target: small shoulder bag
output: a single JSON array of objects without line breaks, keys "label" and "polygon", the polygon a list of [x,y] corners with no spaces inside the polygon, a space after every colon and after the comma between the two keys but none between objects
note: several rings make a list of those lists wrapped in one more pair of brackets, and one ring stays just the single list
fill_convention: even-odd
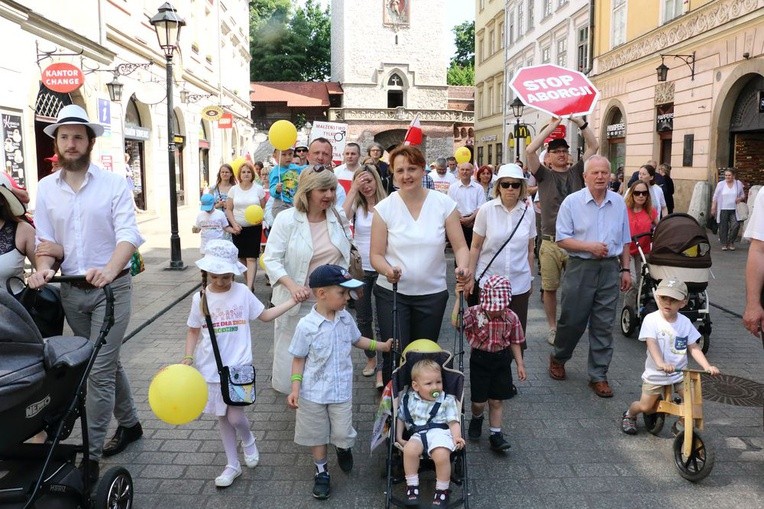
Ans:
[{"label": "small shoulder bag", "polygon": [[365,274],[360,253],[354,244],[352,239],[348,236],[342,218],[334,207],[331,208],[338,221],[346,238],[350,244],[350,252],[348,272],[353,278],[362,281],[364,280]]},{"label": "small shoulder bag", "polygon": [[225,403],[232,406],[246,406],[254,403],[256,398],[255,383],[255,379],[256,375],[254,366],[250,364],[244,364],[233,366],[225,366],[223,365],[215,335],[214,328],[209,312],[205,311],[205,320],[207,325],[220,379],[222,396]]}]

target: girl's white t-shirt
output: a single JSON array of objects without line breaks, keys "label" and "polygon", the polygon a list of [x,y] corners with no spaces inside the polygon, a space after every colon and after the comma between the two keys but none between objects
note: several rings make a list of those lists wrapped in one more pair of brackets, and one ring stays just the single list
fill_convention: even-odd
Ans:
[{"label": "girl's white t-shirt", "polygon": [[355,212],[353,217],[354,235],[353,240],[355,245],[358,250],[362,260],[362,266],[365,271],[373,271],[370,261],[370,246],[371,228],[373,216],[373,212],[366,212],[363,207],[359,207]]},{"label": "girl's white t-shirt", "polygon": [[214,209],[208,212],[206,211],[200,211],[197,216],[195,224],[200,230],[201,238],[201,243],[200,250],[201,254],[205,254],[206,245],[210,240],[217,239],[223,239],[225,234],[224,228],[228,226],[228,221],[224,213],[218,209]]},{"label": "girl's white t-shirt", "polygon": [[[234,282],[230,290],[223,293],[206,292],[208,305],[223,365],[230,366],[252,363],[252,340],[249,322],[258,318],[265,308],[261,303],[244,284]],[[191,309],[187,323],[189,328],[201,328],[201,337],[194,354],[196,367],[207,382],[220,383],[218,371],[204,315],[200,307],[200,296],[198,292],[193,296]]]},{"label": "girl's white t-shirt", "polygon": [[247,190],[243,190],[238,184],[234,186],[229,190],[228,197],[233,200],[233,212],[234,218],[239,225],[243,227],[253,225],[245,219],[245,209],[251,205],[260,205],[265,198],[265,192],[263,187],[259,184],[253,183],[252,187]]},{"label": "girl's white t-shirt", "polygon": [[[398,284],[398,291],[405,295],[427,295],[441,292],[447,289],[445,247],[446,238],[445,229],[446,218],[456,209],[456,202],[446,195],[432,190],[427,190],[427,195],[421,209],[418,219],[414,220],[398,192],[393,193],[375,206],[375,210],[387,227],[387,245],[386,260],[393,266],[398,266],[402,268],[401,278]],[[382,287],[392,291],[392,284],[384,277],[380,277],[376,283]]]},{"label": "girl's white t-shirt", "polygon": [[642,376],[643,381],[657,385],[667,385],[676,383],[681,381],[683,376],[680,370],[687,366],[687,347],[696,342],[700,338],[700,334],[687,317],[679,313],[674,323],[668,322],[662,315],[660,310],[647,314],[642,324],[639,335],[639,340],[646,342],[649,337],[657,341],[665,363],[675,365],[675,372],[668,374],[659,370],[656,364],[648,352],[645,364],[645,370]]}]

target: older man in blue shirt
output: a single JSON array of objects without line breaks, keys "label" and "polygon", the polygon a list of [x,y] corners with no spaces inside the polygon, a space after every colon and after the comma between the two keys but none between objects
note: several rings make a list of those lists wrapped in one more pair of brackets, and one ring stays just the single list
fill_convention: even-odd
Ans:
[{"label": "older man in blue shirt", "polygon": [[556,241],[559,247],[569,252],[568,266],[562,282],[561,315],[558,321],[553,353],[550,357],[549,373],[552,379],[561,380],[566,378],[564,365],[571,357],[587,325],[589,329],[589,345],[588,367],[589,385],[599,397],[612,397],[613,393],[607,381],[607,374],[613,351],[612,327],[615,319],[619,290],[626,291],[631,287],[628,245],[631,239],[626,206],[621,196],[608,189],[610,166],[608,159],[602,156],[593,156],[585,162],[584,173],[585,188],[569,195],[561,204],[556,223]]}]

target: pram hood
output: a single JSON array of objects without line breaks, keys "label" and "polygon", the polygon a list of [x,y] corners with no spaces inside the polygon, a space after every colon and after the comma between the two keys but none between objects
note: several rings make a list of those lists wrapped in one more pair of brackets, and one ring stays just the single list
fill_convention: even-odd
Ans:
[{"label": "pram hood", "polygon": [[698,268],[710,268],[712,264],[709,241],[705,231],[692,216],[682,213],[676,213],[665,217],[658,223],[653,234],[653,243],[651,252],[646,259],[650,265],[661,265],[673,267]]}]

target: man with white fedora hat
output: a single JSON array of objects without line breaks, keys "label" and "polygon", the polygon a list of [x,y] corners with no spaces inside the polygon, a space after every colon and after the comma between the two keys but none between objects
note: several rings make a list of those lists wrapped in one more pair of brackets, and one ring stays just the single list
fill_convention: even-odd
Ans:
[{"label": "man with white fedora hat", "polygon": [[[29,285],[34,288],[44,285],[55,274],[53,268],[58,261],[63,275],[85,275],[85,282],[63,283],[61,289],[63,304],[68,323],[76,335],[95,339],[104,319],[105,297],[101,288],[107,284],[111,286],[115,300],[115,322],[92,368],[88,382],[87,403],[90,461],[89,470],[91,478],[98,478],[98,461],[102,456],[116,454],[143,435],[126,375],[120,362],[120,349],[131,314],[132,281],[129,271],[130,257],[143,242],[136,223],[132,197],[124,178],[100,168],[91,162],[91,153],[97,137],[103,134],[103,126],[90,122],[84,109],[75,104],[61,108],[55,123],[45,127],[44,132],[53,138],[61,170],[39,181],[35,211],[38,247],[54,243],[63,247],[63,258],[58,260],[50,249],[39,249],[36,255],[37,271],[29,278]],[[104,446],[105,436],[113,413],[120,425],[111,441]]]}]

